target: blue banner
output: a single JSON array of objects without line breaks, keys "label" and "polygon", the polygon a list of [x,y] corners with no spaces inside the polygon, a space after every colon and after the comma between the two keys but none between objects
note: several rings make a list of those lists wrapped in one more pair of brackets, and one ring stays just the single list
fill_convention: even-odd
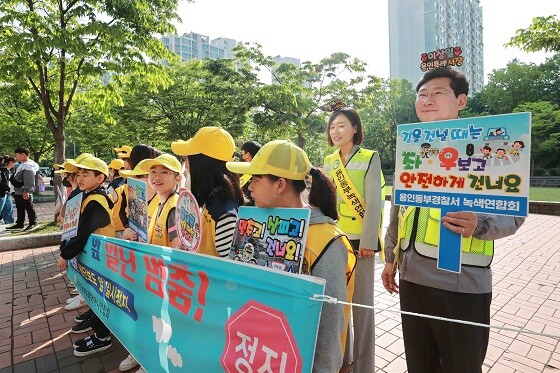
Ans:
[{"label": "blue banner", "polygon": [[324,294],[325,280],[310,276],[297,275],[224,259],[152,245],[92,235],[83,252],[70,262],[68,275],[94,311],[135,358],[149,371],[182,372],[186,371],[227,372],[311,372],[321,308],[321,303],[310,299],[314,294]]}]

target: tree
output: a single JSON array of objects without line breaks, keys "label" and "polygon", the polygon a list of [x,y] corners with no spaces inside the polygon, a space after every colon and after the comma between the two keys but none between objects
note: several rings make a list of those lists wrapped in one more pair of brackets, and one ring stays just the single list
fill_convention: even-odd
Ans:
[{"label": "tree", "polygon": [[507,64],[506,68],[494,70],[490,76],[488,84],[477,95],[479,109],[490,114],[498,114],[511,113],[515,107],[523,103],[531,102],[535,102],[549,99],[543,97],[545,76],[538,66],[532,63],[527,64],[514,60]]},{"label": "tree", "polygon": [[168,149],[170,142],[179,139],[187,139],[193,136],[200,127],[211,125],[220,125],[227,129],[234,137],[241,134],[249,120],[249,113],[256,105],[255,91],[257,84],[257,78],[250,68],[234,60],[213,60],[208,59],[181,62],[167,66],[165,70],[171,81],[166,87],[149,88],[149,82],[144,82],[140,79],[133,82],[123,95],[123,106],[114,108],[114,116],[117,126],[124,126],[129,132],[123,136],[135,143],[150,141],[154,145],[159,142]]},{"label": "tree", "polygon": [[141,71],[156,80],[161,67],[150,62],[165,58],[172,58],[160,41],[154,38],[154,34],[162,34],[175,30],[171,22],[178,19],[176,9],[178,0],[139,1],[103,0],[46,0],[40,1],[14,0],[3,0],[0,15],[0,67],[3,72],[3,80],[22,90],[31,87],[41,104],[47,126],[53,135],[55,144],[55,162],[60,163],[65,159],[65,128],[68,116],[73,109],[73,99],[82,87],[110,72],[113,82],[119,82],[121,73],[132,70]]},{"label": "tree", "polygon": [[414,104],[416,96],[411,83],[406,80],[392,79],[385,79],[369,76],[368,84],[360,93],[361,97],[359,105],[360,114],[364,128],[365,140],[364,147],[378,151],[382,162],[382,168],[390,173],[394,168],[397,125],[418,122],[415,111]]},{"label": "tree", "polygon": [[535,167],[552,168],[560,166],[560,107],[550,102],[533,102],[520,105],[513,112],[532,112],[531,142],[532,148],[531,151],[531,158]]},{"label": "tree", "polygon": [[32,92],[28,90],[24,91],[15,88],[9,85],[6,85],[0,89],[0,123],[2,123],[2,135],[0,138],[0,149],[4,149],[4,152],[0,154],[13,154],[14,149],[18,146],[26,146],[30,151],[30,158],[37,162],[43,156],[52,152],[53,146],[52,136],[47,128],[44,124],[45,120],[39,103],[35,98]]},{"label": "tree", "polygon": [[518,29],[515,34],[505,46],[508,47],[517,47],[526,52],[546,51],[547,52],[560,52],[560,20],[554,15],[546,17],[537,17],[533,18],[532,23],[527,29]]},{"label": "tree", "polygon": [[[320,106],[335,99],[340,99],[350,104],[357,102],[357,94],[354,87],[362,82],[363,78],[361,74],[365,72],[365,63],[344,53],[335,53],[317,63],[306,61],[300,66],[284,63],[277,66],[272,57],[263,55],[259,45],[254,46],[246,45],[236,51],[236,58],[256,65],[257,70],[265,69],[272,74],[273,84],[261,86],[259,90],[259,104],[253,115],[253,119],[257,132],[267,137],[272,134],[277,138],[293,138],[300,147],[306,149],[313,163],[322,165],[322,157],[327,146],[325,134],[325,124],[326,114],[319,110]],[[312,141],[313,145],[309,150],[305,147]]]}]

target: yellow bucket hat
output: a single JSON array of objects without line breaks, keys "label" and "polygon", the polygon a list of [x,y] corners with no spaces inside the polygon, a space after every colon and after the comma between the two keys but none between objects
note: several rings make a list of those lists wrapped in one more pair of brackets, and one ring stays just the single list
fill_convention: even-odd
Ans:
[{"label": "yellow bucket hat", "polygon": [[73,173],[77,172],[77,165],[86,158],[91,157],[93,157],[93,154],[89,153],[82,153],[75,159],[66,159],[62,166],[62,169],[54,172],[59,174],[62,173]]},{"label": "yellow bucket hat", "polygon": [[106,163],[102,160],[96,157],[92,156],[83,159],[80,163],[76,163],[77,168],[81,169],[85,169],[98,171],[104,174],[104,175],[108,177],[109,172],[108,171],[108,167]]},{"label": "yellow bucket hat", "polygon": [[120,169],[124,168],[124,161],[121,159],[114,159],[109,163],[108,167],[116,170],[120,170]]},{"label": "yellow bucket hat", "polygon": [[116,153],[118,158],[122,159],[125,158],[129,158],[131,153],[132,147],[125,145],[124,145],[121,147],[114,148],[114,150]]},{"label": "yellow bucket hat", "polygon": [[227,169],[238,174],[264,175],[268,174],[292,180],[304,180],[306,175],[312,167],[307,155],[303,150],[291,142],[284,140],[276,140],[267,143],[260,149],[250,163],[246,162],[226,162]]},{"label": "yellow bucket hat", "polygon": [[224,161],[232,161],[235,148],[235,143],[232,137],[227,131],[219,127],[209,126],[200,128],[192,138],[186,141],[181,140],[171,143],[171,149],[175,154],[183,156],[202,154],[212,158]]},{"label": "yellow bucket hat", "polygon": [[146,173],[150,172],[151,167],[158,165],[163,166],[176,173],[181,174],[182,166],[181,162],[178,161],[176,157],[170,154],[164,153],[154,159],[145,159],[137,165]]},{"label": "yellow bucket hat", "polygon": [[146,171],[142,169],[142,165],[147,161],[151,159],[145,159],[141,161],[140,161],[133,170],[120,170],[119,173],[121,177],[125,177],[142,175],[146,175],[149,173],[149,169]]}]

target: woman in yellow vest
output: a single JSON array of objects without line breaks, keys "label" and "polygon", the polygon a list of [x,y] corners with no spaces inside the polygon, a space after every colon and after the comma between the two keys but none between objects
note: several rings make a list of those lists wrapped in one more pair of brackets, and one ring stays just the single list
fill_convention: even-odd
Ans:
[{"label": "woman in yellow vest", "polygon": [[190,140],[173,142],[171,148],[176,155],[187,156],[185,163],[185,172],[188,171],[190,178],[191,191],[202,208],[202,234],[199,253],[223,257],[228,257],[230,250],[239,206],[243,205],[244,201],[238,176],[226,169],[226,161],[231,161],[235,150],[235,143],[230,134],[221,127],[202,127]]},{"label": "woman in yellow vest", "polygon": [[[327,175],[317,168],[312,167],[304,151],[292,143],[284,140],[277,140],[265,144],[258,152],[251,162],[227,162],[227,168],[235,173],[252,175],[249,190],[256,206],[266,208],[284,207],[289,208],[311,208],[310,223],[304,256],[304,271],[326,280],[325,294],[338,299],[347,299],[352,290],[355,259],[349,242],[337,226],[336,200],[334,186]],[[339,305],[325,303],[322,309],[313,367],[313,372],[336,372],[341,368],[346,328],[348,320],[345,316],[345,308]],[[305,204],[302,194],[306,188],[305,177],[310,172],[313,179],[309,197],[310,206]]]},{"label": "woman in yellow vest", "polygon": [[[361,118],[355,109],[337,101],[328,108],[334,112],[329,119],[326,131],[329,145],[337,148],[334,153],[325,157],[324,169],[334,181],[337,191],[337,209],[339,217],[338,225],[350,240],[357,258],[355,287],[353,297],[353,303],[374,306],[374,270],[375,266],[374,253],[381,250],[380,232],[384,200],[383,190],[384,184],[379,155],[375,152],[360,147],[364,139]],[[354,333],[353,342],[349,332],[344,361],[345,365],[353,363],[354,373],[375,372],[375,334],[374,313],[370,310],[357,307],[352,309],[352,322]]]}]

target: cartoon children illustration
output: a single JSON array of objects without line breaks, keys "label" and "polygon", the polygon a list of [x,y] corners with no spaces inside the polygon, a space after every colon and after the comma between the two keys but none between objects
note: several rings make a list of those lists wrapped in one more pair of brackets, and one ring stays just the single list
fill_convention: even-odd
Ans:
[{"label": "cartoon children illustration", "polygon": [[421,153],[421,158],[429,158],[429,151],[431,147],[430,143],[423,143],[421,146],[420,155]]},{"label": "cartoon children illustration", "polygon": [[480,149],[483,155],[484,160],[485,159],[492,158],[492,156],[491,151],[492,151],[491,147],[487,146],[485,146],[481,149]]},{"label": "cartoon children illustration", "polygon": [[496,150],[496,154],[497,158],[505,160],[508,160],[508,157],[505,150],[506,149],[500,148]]},{"label": "cartoon children illustration", "polygon": [[523,150],[525,146],[524,142],[520,140],[516,140],[512,145],[513,149],[510,149],[508,153],[514,156],[519,156],[519,153]]}]

